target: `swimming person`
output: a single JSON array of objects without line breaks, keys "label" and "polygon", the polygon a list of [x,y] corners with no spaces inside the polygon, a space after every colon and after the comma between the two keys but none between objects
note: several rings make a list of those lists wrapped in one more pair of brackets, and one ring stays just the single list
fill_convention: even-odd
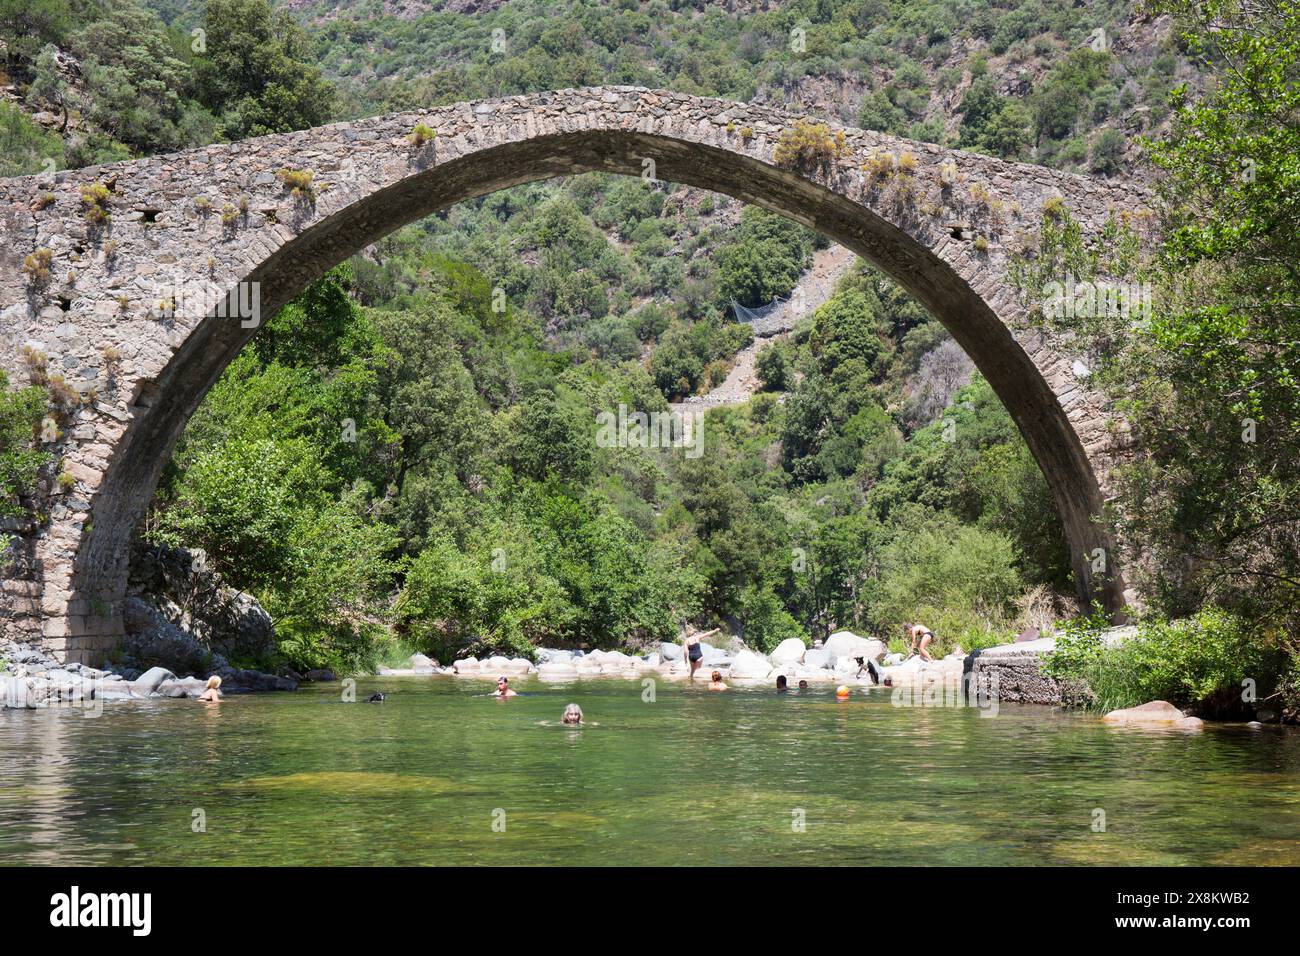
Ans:
[{"label": "swimming person", "polygon": [[716,628],[710,631],[690,635],[684,639],[684,646],[686,653],[686,658],[689,668],[689,677],[693,680],[694,673],[701,665],[703,654],[701,643],[702,639],[718,632],[721,628]]},{"label": "swimming person", "polygon": [[207,681],[205,689],[199,696],[197,700],[205,702],[218,703],[221,699],[220,687],[223,680],[218,676],[212,674]]},{"label": "swimming person", "polygon": [[566,706],[562,719],[562,723],[569,725],[582,725],[584,716],[580,706],[575,703],[571,703]]},{"label": "swimming person", "polygon": [[722,682],[720,670],[713,670],[711,676],[711,680],[707,687],[710,690],[724,691],[728,689],[728,685]]},{"label": "swimming person", "polygon": [[782,693],[788,691],[788,683],[785,675],[779,675],[776,679],[776,688],[777,692]]},{"label": "swimming person", "polygon": [[502,675],[498,680],[495,694],[493,696],[502,699],[517,696],[517,692],[510,688],[508,682],[508,678]]},{"label": "swimming person", "polygon": [[799,682],[798,689],[801,691],[805,691],[809,689],[809,685],[807,679],[801,679]]},{"label": "swimming person", "polygon": [[927,648],[934,639],[934,635],[926,626],[919,624],[905,624],[910,640],[910,650],[917,652],[924,661],[931,661],[934,659],[929,654]]}]

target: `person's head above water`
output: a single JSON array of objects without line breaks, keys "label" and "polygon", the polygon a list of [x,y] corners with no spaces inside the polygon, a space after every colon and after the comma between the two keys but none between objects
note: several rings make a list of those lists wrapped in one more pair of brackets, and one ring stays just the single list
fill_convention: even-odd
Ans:
[{"label": "person's head above water", "polygon": [[788,683],[787,679],[785,675],[778,675],[776,679],[776,688],[779,690],[786,690]]},{"label": "person's head above water", "polygon": [[584,716],[581,707],[575,703],[571,703],[566,706],[562,719],[563,724],[582,724]]},{"label": "person's head above water", "polygon": [[801,679],[798,686],[800,690],[807,689],[809,686],[808,681],[805,679]]},{"label": "person's head above water", "polygon": [[711,674],[711,679],[714,683],[721,682],[721,672],[717,670],[713,670]]},{"label": "person's head above water", "polygon": [[215,675],[209,677],[206,683],[206,689],[219,689],[222,683],[222,677]]}]

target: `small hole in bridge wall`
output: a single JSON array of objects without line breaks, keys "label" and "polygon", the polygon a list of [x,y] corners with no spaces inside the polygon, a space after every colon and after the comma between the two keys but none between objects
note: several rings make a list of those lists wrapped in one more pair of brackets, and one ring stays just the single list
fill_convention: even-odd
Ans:
[{"label": "small hole in bridge wall", "polygon": [[153,406],[158,394],[158,388],[152,381],[141,381],[136,387],[134,398],[131,403],[133,407],[144,408],[149,408]]},{"label": "small hole in bridge wall", "polygon": [[161,210],[147,209],[141,210],[143,223],[156,223]]},{"label": "small hole in bridge wall", "polygon": [[950,227],[950,234],[952,238],[959,239],[963,239],[963,229],[959,226]]},{"label": "small hole in bridge wall", "polygon": [[71,311],[72,301],[70,298],[60,296],[58,301],[60,308],[63,312],[67,312]]}]

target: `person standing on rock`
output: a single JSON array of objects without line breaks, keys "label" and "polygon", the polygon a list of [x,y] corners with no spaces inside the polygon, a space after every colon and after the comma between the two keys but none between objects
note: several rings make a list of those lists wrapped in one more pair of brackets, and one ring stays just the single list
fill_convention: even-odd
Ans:
[{"label": "person standing on rock", "polygon": [[685,659],[689,669],[688,676],[693,680],[694,674],[701,665],[703,656],[703,650],[700,642],[703,638],[708,637],[718,632],[720,627],[709,631],[688,636],[684,640]]},{"label": "person standing on rock", "polygon": [[905,625],[910,641],[910,651],[917,653],[925,661],[929,662],[933,660],[927,649],[934,639],[932,631],[923,625],[918,623]]}]

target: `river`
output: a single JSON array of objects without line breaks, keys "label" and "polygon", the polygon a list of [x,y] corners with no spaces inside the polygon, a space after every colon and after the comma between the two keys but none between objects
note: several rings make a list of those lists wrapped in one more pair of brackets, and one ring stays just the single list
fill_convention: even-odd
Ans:
[{"label": "river", "polygon": [[[805,694],[734,688],[724,693],[660,682],[650,702],[640,681],[590,680],[564,687],[519,679],[520,696],[504,702],[487,698],[488,682],[434,678],[362,678],[357,697],[383,690],[385,703],[345,703],[339,684],[309,686],[295,693],[230,697],[216,707],[171,699],[112,704],[94,719],[75,711],[0,711],[0,860],[7,864],[304,864],[819,864],[1300,864],[1300,731],[1213,726],[1198,735],[1108,729],[1096,717],[1006,704],[991,718],[972,708],[891,706],[889,690],[859,691],[846,703],[822,686]],[[568,701],[579,701],[593,725],[571,730],[558,723]]]}]

